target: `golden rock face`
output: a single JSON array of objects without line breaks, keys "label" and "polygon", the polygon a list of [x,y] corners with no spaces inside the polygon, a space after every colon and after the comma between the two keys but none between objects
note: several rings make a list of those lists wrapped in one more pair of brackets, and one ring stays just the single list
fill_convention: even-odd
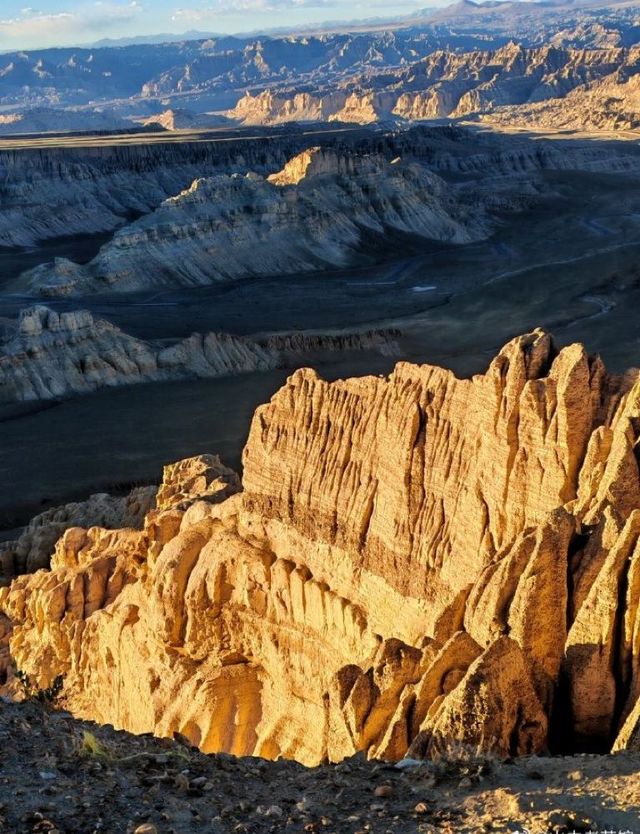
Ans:
[{"label": "golden rock face", "polygon": [[512,756],[557,746],[622,747],[637,745],[640,689],[640,481],[635,450],[640,429],[640,381],[636,372],[613,378],[577,344],[557,352],[549,335],[537,330],[506,345],[483,375],[465,381],[440,368],[399,364],[388,378],[373,377],[328,383],[309,370],[296,372],[266,406],[257,409],[245,450],[243,485],[215,457],[198,458],[169,467],[142,530],[69,529],[57,543],[50,569],[19,577],[0,593],[0,608],[12,623],[10,649],[15,665],[44,687],[63,674],[66,704],[75,714],[136,732],[182,733],[206,751],[291,757],[310,765],[363,751],[380,758],[438,754],[455,744]]}]

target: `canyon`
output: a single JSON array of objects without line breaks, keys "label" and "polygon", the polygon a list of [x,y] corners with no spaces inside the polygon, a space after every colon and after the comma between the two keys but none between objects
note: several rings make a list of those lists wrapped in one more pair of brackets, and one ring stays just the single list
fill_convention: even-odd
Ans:
[{"label": "canyon", "polygon": [[[507,123],[504,108],[509,106],[508,125],[540,130],[636,129],[635,82],[638,72],[637,37],[637,2],[528,3],[476,3],[465,0],[450,7],[343,27],[319,27],[308,32],[268,32],[253,36],[187,36],[162,43],[99,44],[95,46],[6,52],[0,61],[0,135],[138,130],[141,125],[158,131],[207,130],[223,125],[264,125],[290,122],[405,123],[437,119],[489,119],[498,126]],[[549,100],[549,110],[536,105]]]},{"label": "canyon", "polygon": [[[633,143],[603,145],[581,141],[534,140],[450,127],[416,127],[403,132],[356,129],[348,130],[281,131],[256,137],[220,134],[202,142],[149,142],[136,138],[124,147],[106,139],[94,146],[0,149],[0,169],[6,173],[1,187],[0,240],[7,250],[55,241],[62,232],[79,235],[105,234],[105,243],[82,263],[65,256],[43,261],[33,268],[5,273],[4,292],[13,296],[80,297],[181,287],[194,288],[231,280],[332,271],[419,253],[430,244],[461,247],[495,238],[506,222],[518,224],[518,218],[547,201],[565,210],[552,172],[575,172],[585,176],[585,187],[620,191],[621,186],[596,179],[602,174],[627,175],[629,184],[639,177],[640,158]],[[627,222],[633,224],[637,213],[630,205]],[[264,253],[259,260],[253,256],[257,246]]]},{"label": "canyon", "polygon": [[[216,449],[237,470],[253,410],[283,384],[287,370],[310,364],[328,379],[391,371],[398,356],[419,363],[430,361],[466,375],[481,371],[502,342],[539,324],[555,332],[560,345],[580,340],[592,346],[615,372],[639,361],[634,310],[638,302],[637,258],[640,251],[639,149],[634,142],[506,135],[484,128],[426,125],[405,130],[322,126],[216,130],[204,136],[176,132],[0,141],[0,366],[2,375],[0,469],[12,477],[0,480],[0,529],[11,539],[37,514],[94,493],[126,493],[133,485],[151,485],[163,463]],[[56,276],[80,279],[74,295],[46,294],[33,275]],[[232,213],[215,195],[241,195]],[[263,212],[249,212],[255,195],[261,195]],[[49,312],[33,312],[43,301]]]},{"label": "canyon", "polygon": [[339,79],[366,67],[394,68],[439,49],[465,50],[500,47],[513,38],[530,47],[546,42],[578,48],[623,47],[634,41],[637,7],[633,2],[603,2],[598,3],[538,2],[522,8],[517,3],[483,4],[463,2],[441,9],[359,25],[354,23],[331,28],[242,36],[203,35],[143,44],[101,44],[3,53],[0,71],[0,106],[55,104],[77,108],[98,102],[134,100],[136,107],[157,106],[162,98],[175,101],[207,98],[219,106],[244,87],[275,81]]},{"label": "canyon", "polygon": [[[40,688],[62,676],[64,704],[73,714],[140,733],[180,734],[205,751],[292,758],[309,765],[341,760],[359,751],[380,759],[444,755],[456,746],[501,757],[538,753],[635,749],[638,742],[638,552],[640,481],[637,458],[639,371],[612,375],[578,343],[558,350],[549,334],[539,329],[507,343],[482,374],[465,379],[439,367],[398,363],[390,375],[326,382],[313,371],[299,369],[255,415],[244,451],[242,480],[212,455],[167,466],[151,510],[129,527],[108,530],[87,520],[62,532],[46,567],[17,577],[0,593],[13,663]],[[16,685],[8,666],[7,686]]]},{"label": "canyon", "polygon": [[0,54],[0,741],[0,827],[19,834],[235,834],[326,833],[467,834],[490,830],[547,832],[634,830],[640,806],[640,352],[636,312],[640,303],[640,22],[638,0],[461,1],[452,6],[350,22],[227,36],[205,31]]},{"label": "canyon", "polygon": [[[288,161],[283,170],[265,179],[252,172],[196,179],[188,189],[162,203],[155,211],[117,231],[92,262],[81,267],[61,258],[23,274],[15,286],[41,296],[84,295],[109,292],[128,292],[165,286],[195,286],[221,281],[264,275],[299,273],[348,265],[362,245],[362,238],[396,231],[439,241],[463,244],[487,235],[488,224],[477,205],[471,206],[453,196],[441,178],[416,165],[397,159],[390,163],[382,156],[340,153],[315,147]],[[257,249],[263,256],[255,259]]]},{"label": "canyon", "polygon": [[207,143],[185,141],[168,145],[139,139],[131,146],[90,139],[87,146],[67,148],[54,141],[53,147],[41,148],[27,143],[26,147],[4,147],[0,153],[2,211],[0,215],[0,247],[29,247],[59,237],[112,231],[133,218],[152,211],[165,199],[175,196],[197,179],[246,165],[259,172],[272,171],[301,149],[300,140],[294,135],[278,136],[278,141],[257,137],[250,141],[215,142]]}]

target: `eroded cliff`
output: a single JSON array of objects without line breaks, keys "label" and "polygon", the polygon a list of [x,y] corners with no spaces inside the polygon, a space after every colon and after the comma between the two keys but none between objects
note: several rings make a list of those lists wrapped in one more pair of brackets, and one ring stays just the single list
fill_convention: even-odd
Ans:
[{"label": "eroded cliff", "polygon": [[[103,292],[124,292],[156,286],[195,286],[238,278],[295,273],[350,265],[362,251],[364,239],[392,232],[461,244],[487,236],[491,224],[482,206],[449,189],[441,178],[412,161],[389,162],[382,155],[353,153],[315,147],[288,161],[284,170],[266,179],[253,172],[196,179],[188,189],[163,202],[155,211],[118,231],[89,264],[79,265],[64,259],[40,266],[22,276],[19,283],[33,292],[49,296]],[[297,179],[292,179],[290,171],[305,168]]]},{"label": "eroded cliff", "polygon": [[269,403],[257,410],[245,450],[242,491],[218,462],[187,461],[169,469],[141,530],[68,529],[56,544],[50,568],[16,578],[0,595],[1,610],[13,622],[9,648],[15,664],[43,687],[62,674],[66,704],[76,714],[139,732],[182,733],[204,750],[291,757],[308,764],[339,759],[361,750],[380,758],[433,755],[460,744],[509,756],[552,749],[635,747],[639,712],[640,477],[636,450],[640,429],[640,379],[636,370],[614,378],[578,344],[557,351],[549,335],[539,330],[508,343],[484,374],[465,380],[437,367],[399,364],[389,378],[373,377],[326,383],[314,371],[297,371]]},{"label": "eroded cliff", "polygon": [[341,352],[370,350],[393,356],[396,352],[398,331],[392,329],[368,330],[357,332],[267,334],[256,339],[221,333],[194,333],[182,340],[145,341],[129,335],[110,322],[95,318],[87,311],[78,310],[59,313],[43,306],[22,309],[14,332],[5,340],[0,339],[0,402],[60,399],[93,391],[100,388],[190,378],[213,378],[294,366],[310,354],[316,357]]},{"label": "eroded cliff", "polygon": [[[625,128],[624,114],[633,122],[640,54],[638,48],[568,49],[549,44],[532,48],[511,41],[497,49],[462,52],[436,49],[415,63],[378,71],[369,68],[331,85],[277,86],[245,93],[228,115],[245,124],[276,124],[294,121],[331,121],[365,124],[388,120],[417,121],[493,114],[496,110],[509,125],[550,127],[561,124],[561,109],[565,109],[564,124],[578,130],[592,127]],[[610,118],[612,109],[621,112],[618,121]],[[599,95],[590,93],[591,86],[603,92]]]}]

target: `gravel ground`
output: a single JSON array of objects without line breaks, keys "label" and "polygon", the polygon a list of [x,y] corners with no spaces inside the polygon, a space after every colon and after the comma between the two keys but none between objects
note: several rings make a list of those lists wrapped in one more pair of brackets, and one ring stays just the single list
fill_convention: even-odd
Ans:
[{"label": "gravel ground", "polygon": [[425,832],[529,831],[533,834],[593,831],[640,834],[640,754],[541,758],[534,757],[508,763],[460,756],[436,763],[405,762],[405,767],[366,761],[358,756],[341,764],[309,769],[288,761],[271,762],[201,754],[180,737],[170,740],[134,735],[76,720],[67,713],[51,711],[37,702],[0,705],[0,831],[12,834],[165,834],[295,832],[325,832],[329,834],[421,834]]}]

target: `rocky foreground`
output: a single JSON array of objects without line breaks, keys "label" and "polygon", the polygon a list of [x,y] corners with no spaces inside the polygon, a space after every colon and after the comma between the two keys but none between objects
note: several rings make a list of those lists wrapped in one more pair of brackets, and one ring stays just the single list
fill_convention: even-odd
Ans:
[{"label": "rocky foreground", "polygon": [[4,748],[0,776],[0,830],[18,834],[206,834],[288,832],[322,832],[333,834],[474,834],[481,831],[583,832],[611,830],[633,832],[640,812],[640,755],[629,752],[607,757],[594,756],[540,758],[533,756],[504,764],[490,757],[456,757],[436,762],[404,761],[401,767],[355,757],[340,764],[307,769],[293,762],[234,758],[225,754],[204,756],[181,738],[170,740],[136,736],[76,720],[64,712],[52,712],[37,703],[0,706],[0,739]]},{"label": "rocky foreground", "polygon": [[[449,757],[460,748],[504,759],[546,752],[637,750],[640,736],[640,476],[637,453],[640,424],[640,377],[637,370],[613,377],[577,343],[558,352],[548,334],[536,331],[511,341],[482,375],[463,380],[440,368],[400,363],[389,377],[370,377],[327,383],[311,370],[297,371],[269,403],[257,410],[245,450],[242,482],[215,458],[198,458],[168,467],[151,509],[137,527],[68,526],[56,543],[48,568],[18,576],[0,594],[6,691],[15,693],[21,673],[38,690],[62,680],[64,703],[75,716],[171,738],[177,731],[204,751],[294,759],[310,766],[362,753],[381,760]],[[29,563],[29,541],[5,555],[18,573]],[[142,509],[140,494],[125,510]]]}]

